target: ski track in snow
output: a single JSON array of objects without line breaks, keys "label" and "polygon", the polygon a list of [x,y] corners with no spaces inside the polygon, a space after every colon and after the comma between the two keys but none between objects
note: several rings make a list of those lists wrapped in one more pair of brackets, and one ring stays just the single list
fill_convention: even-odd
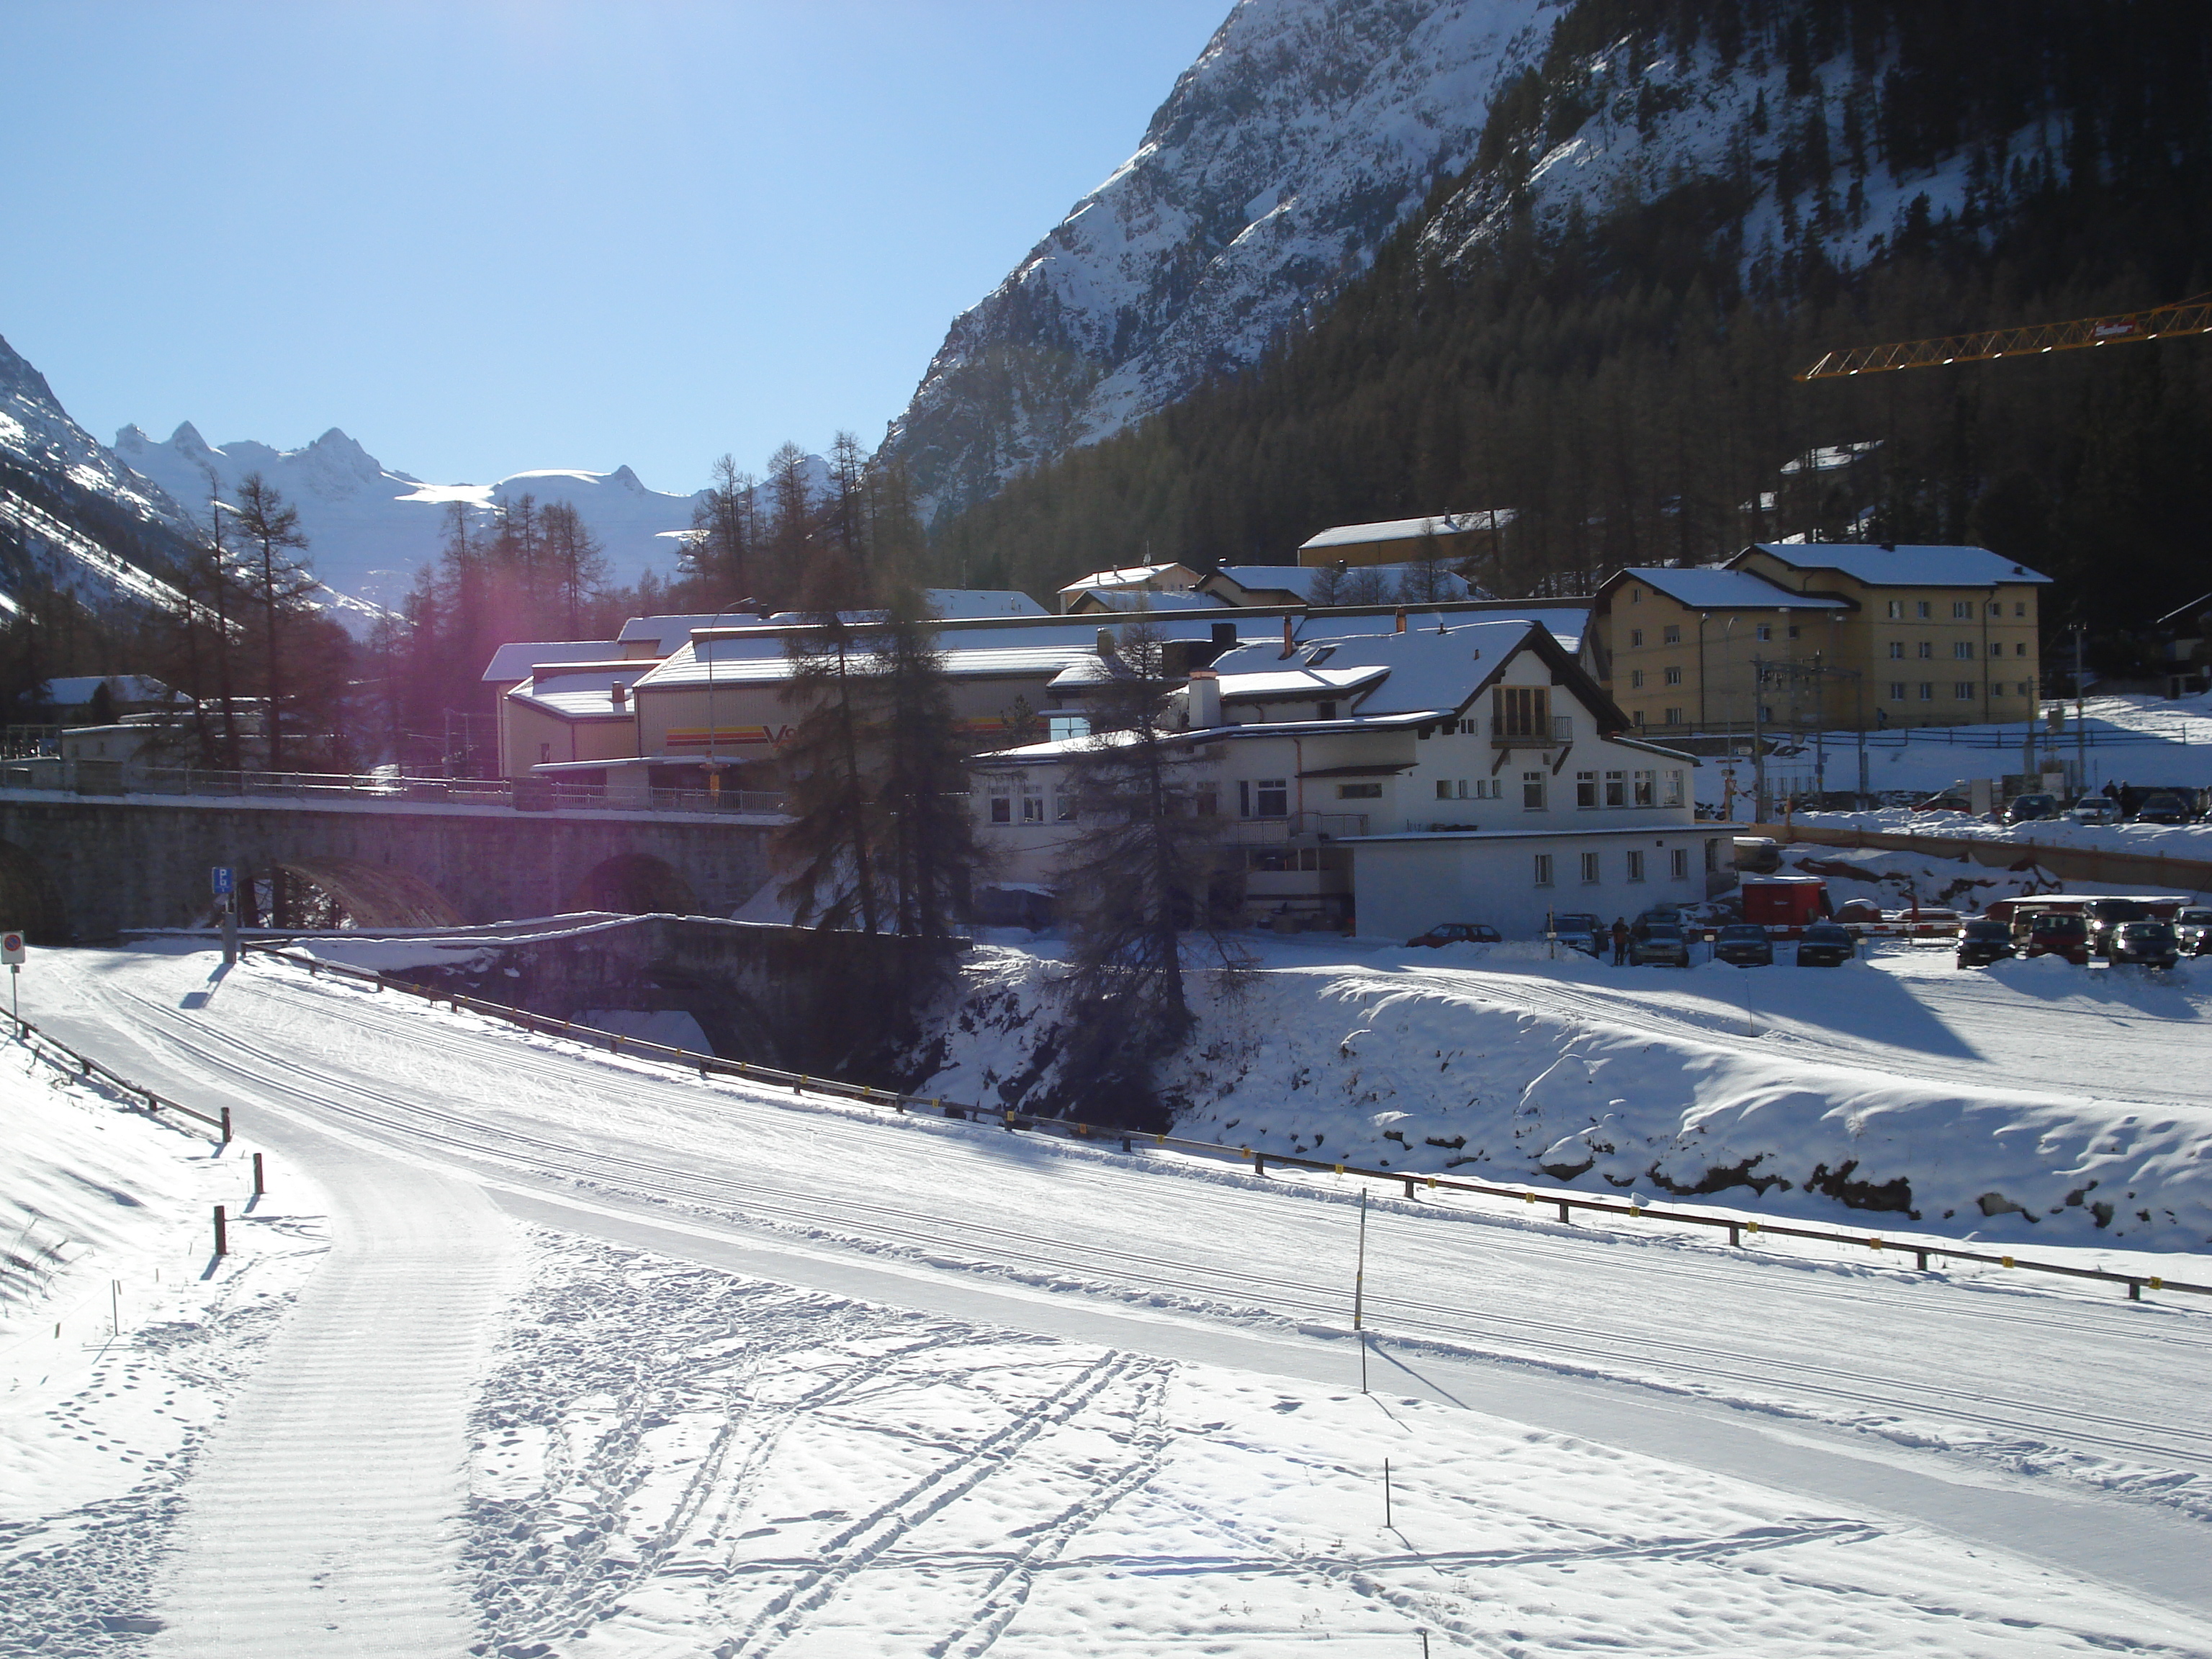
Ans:
[{"label": "ski track in snow", "polygon": [[[1203,1651],[1255,1655],[1334,1638],[1346,1651],[1410,1652],[1417,1626],[1450,1646],[1511,1654],[1613,1641],[1632,1621],[1650,1652],[2044,1651],[2212,1651],[2209,1631],[2129,1599],[1864,1516],[1811,1514],[1756,1487],[1429,1404],[1362,1400],[1153,1357],[878,1306],[538,1231],[515,1319],[504,1318],[511,1232],[479,1183],[813,1255],[860,1252],[924,1284],[938,1274],[1286,1335],[1344,1324],[1350,1191],[1251,1178],[697,1082],[448,1013],[249,963],[189,1011],[184,994],[207,987],[205,956],[78,952],[44,956],[33,1018],[182,1099],[224,1100],[333,1189],[337,1247],[196,1469],[161,1600],[161,1653],[556,1653],[757,1654]],[[1701,1244],[1386,1200],[1370,1216],[1369,1319],[1399,1338],[1557,1376],[1601,1376],[1858,1432],[1888,1453],[1948,1462],[1960,1486],[2052,1490],[2212,1516],[2212,1426],[2200,1404],[2212,1322],[2198,1314],[1820,1261],[1732,1256]],[[1356,1523],[1382,1455],[1413,1459],[1398,1538]]]}]

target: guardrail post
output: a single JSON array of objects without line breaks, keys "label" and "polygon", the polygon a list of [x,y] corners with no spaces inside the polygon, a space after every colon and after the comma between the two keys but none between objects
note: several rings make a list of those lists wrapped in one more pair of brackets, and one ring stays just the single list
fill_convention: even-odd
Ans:
[{"label": "guardrail post", "polygon": [[257,1152],[252,1156],[254,1184],[253,1190],[255,1197],[265,1195],[265,1176],[263,1153]]},{"label": "guardrail post", "polygon": [[1254,1173],[1257,1176],[1265,1176],[1265,1161],[1264,1155],[1255,1152],[1253,1156]]},{"label": "guardrail post", "polygon": [[1411,1176],[1402,1176],[1405,1197],[1409,1200],[1415,1197],[1415,1178]]},{"label": "guardrail post", "polygon": [[218,1259],[228,1255],[226,1207],[218,1204],[213,1209],[214,1254]]},{"label": "guardrail post", "polygon": [[1916,1249],[1916,1254],[1918,1270],[1924,1273],[1929,1270],[1929,1252],[1924,1249]]},{"label": "guardrail post", "polygon": [[[227,1146],[233,1138],[231,1109],[226,1105],[221,1109],[221,1144]],[[257,1164],[259,1158],[257,1154]]]},{"label": "guardrail post", "polygon": [[2128,1282],[2128,1294],[2130,1301],[2141,1301],[2142,1281],[2130,1279]]},{"label": "guardrail post", "polygon": [[1560,1221],[1564,1223],[1570,1222],[1570,1203],[1565,1200],[1560,1200],[1558,1203]]},{"label": "guardrail post", "polygon": [[1741,1224],[1732,1220],[1728,1223],[1729,1242],[1732,1247],[1741,1247]]}]

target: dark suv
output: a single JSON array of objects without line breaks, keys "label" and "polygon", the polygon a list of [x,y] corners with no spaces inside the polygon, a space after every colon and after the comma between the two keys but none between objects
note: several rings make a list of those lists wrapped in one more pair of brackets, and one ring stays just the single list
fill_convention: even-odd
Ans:
[{"label": "dark suv", "polygon": [[1588,913],[1559,913],[1553,918],[1553,931],[1557,941],[1595,957],[1600,953],[1600,936],[1605,932],[1605,925],[1597,915]]},{"label": "dark suv", "polygon": [[2181,910],[2176,919],[2176,930],[2180,947],[2185,953],[2193,956],[2212,954],[2212,908],[2190,907]]},{"label": "dark suv", "polygon": [[2012,957],[2016,954],[2008,925],[2003,921],[1983,919],[1967,921],[1961,928],[1956,950],[1955,965],[1960,969],[1985,966],[1995,961]]},{"label": "dark suv", "polygon": [[2075,965],[2085,965],[2088,959],[2088,922],[2081,915],[2065,912],[2038,911],[2029,913],[2016,927],[2016,942],[2022,956],[2031,958],[2056,953]]},{"label": "dark suv", "polygon": [[2060,812],[2060,804],[2055,796],[2046,793],[2028,793],[2014,797],[2004,809],[2004,822],[2010,826],[2027,822],[2055,818]]},{"label": "dark suv", "polygon": [[2119,925],[2110,937],[2106,953],[2113,965],[2133,964],[2169,970],[2178,965],[2180,948],[2172,926],[2160,921],[2124,922]]},{"label": "dark suv", "polygon": [[1802,932],[1796,951],[1796,962],[1798,966],[1838,966],[1855,958],[1856,948],[1852,936],[1844,927],[1830,921],[1808,924]]},{"label": "dark suv", "polygon": [[1773,959],[1772,939],[1765,928],[1757,924],[1738,923],[1721,927],[1714,939],[1713,958],[1738,966],[1771,965]]},{"label": "dark suv", "polygon": [[2087,930],[2087,945],[2090,955],[2107,956],[2112,934],[2122,925],[2154,920],[2149,909],[2140,902],[2125,898],[2091,899],[2081,907]]},{"label": "dark suv", "polygon": [[2134,822],[2161,825],[2179,825],[2190,823],[2193,816],[2187,803],[2179,796],[2168,791],[2148,795],[2133,813]]}]

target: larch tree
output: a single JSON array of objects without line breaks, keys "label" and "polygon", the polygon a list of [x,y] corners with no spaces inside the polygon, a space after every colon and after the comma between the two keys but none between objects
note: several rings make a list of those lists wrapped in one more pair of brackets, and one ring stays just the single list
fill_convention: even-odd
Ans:
[{"label": "larch tree", "polygon": [[298,512],[257,471],[240,481],[234,516],[241,546],[241,566],[246,588],[261,623],[267,769],[276,773],[283,770],[283,729],[289,666],[283,649],[291,623],[303,612],[307,597],[318,585],[303,554],[309,540],[299,527]]},{"label": "larch tree", "polygon": [[538,514],[539,536],[544,546],[544,562],[550,577],[552,591],[570,640],[581,636],[585,605],[605,582],[607,569],[603,544],[585,522],[573,502],[560,501],[548,504]]},{"label": "larch tree", "polygon": [[1217,848],[1220,828],[1194,757],[1167,724],[1163,641],[1142,617],[1122,629],[1107,678],[1091,699],[1095,732],[1070,757],[1079,828],[1064,866],[1082,875],[1060,893],[1071,942],[1060,988],[1068,1015],[1068,1043],[1060,1065],[1073,1107],[1085,1117],[1123,1127],[1162,1129],[1169,1116],[1154,1085],[1156,1067],[1185,1042],[1194,1023],[1184,978],[1184,934],[1193,929],[1223,970],[1233,969],[1237,957],[1215,921],[1222,897]]},{"label": "larch tree", "polygon": [[893,592],[884,630],[871,641],[881,720],[881,760],[876,770],[878,813],[884,826],[883,862],[886,866],[898,933],[940,943],[951,938],[953,919],[965,902],[980,853],[968,806],[965,757],[950,686],[931,619],[913,590]]},{"label": "larch tree", "polygon": [[793,672],[781,695],[786,704],[802,710],[777,755],[787,796],[787,823],[779,835],[779,846],[793,872],[778,890],[800,926],[878,933],[886,917],[881,862],[882,825],[873,780],[881,686],[872,654],[860,639],[847,614],[862,596],[842,566],[832,563],[817,571],[809,593],[808,626],[789,631],[785,643]]}]

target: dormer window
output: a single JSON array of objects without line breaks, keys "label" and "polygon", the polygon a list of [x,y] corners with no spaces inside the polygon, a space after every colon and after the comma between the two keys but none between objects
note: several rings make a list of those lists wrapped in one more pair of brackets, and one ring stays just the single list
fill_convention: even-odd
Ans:
[{"label": "dormer window", "polygon": [[1307,666],[1317,667],[1322,665],[1334,653],[1336,647],[1333,645],[1321,645],[1313,648],[1307,659]]}]

